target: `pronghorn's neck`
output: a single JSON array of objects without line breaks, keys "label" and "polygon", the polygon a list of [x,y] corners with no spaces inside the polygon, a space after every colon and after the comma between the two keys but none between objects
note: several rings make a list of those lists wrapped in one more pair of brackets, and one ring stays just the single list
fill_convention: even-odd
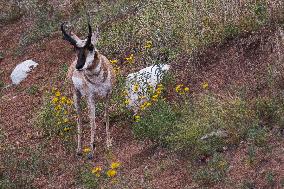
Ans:
[{"label": "pronghorn's neck", "polygon": [[85,71],[84,69],[84,76],[86,80],[90,83],[104,82],[105,81],[108,74],[107,68],[105,63],[103,60],[101,55],[97,52],[96,51],[93,62],[90,65]]}]

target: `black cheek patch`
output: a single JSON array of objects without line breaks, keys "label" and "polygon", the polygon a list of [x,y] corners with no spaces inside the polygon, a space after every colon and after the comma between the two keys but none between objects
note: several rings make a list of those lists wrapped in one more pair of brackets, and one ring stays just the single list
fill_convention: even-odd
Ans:
[{"label": "black cheek patch", "polygon": [[84,49],[79,49],[78,58],[76,66],[76,69],[82,69],[83,68],[85,64],[86,58],[84,51]]}]

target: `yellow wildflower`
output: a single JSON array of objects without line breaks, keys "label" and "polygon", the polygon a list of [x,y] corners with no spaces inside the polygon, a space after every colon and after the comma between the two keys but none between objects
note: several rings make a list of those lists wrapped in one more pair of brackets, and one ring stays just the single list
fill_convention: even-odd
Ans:
[{"label": "yellow wildflower", "polygon": [[65,127],[64,130],[66,132],[71,130],[71,128],[69,127]]},{"label": "yellow wildflower", "polygon": [[114,69],[114,73],[117,75],[119,75],[121,71],[120,68],[121,67],[115,66]]},{"label": "yellow wildflower", "polygon": [[133,86],[133,91],[136,92],[138,92],[139,86],[137,83]]},{"label": "yellow wildflower", "polygon": [[58,123],[57,121],[57,125],[61,125],[63,123],[59,121]]},{"label": "yellow wildflower", "polygon": [[124,102],[125,105],[129,105],[130,104],[130,100],[128,99],[127,98]]},{"label": "yellow wildflower", "polygon": [[134,63],[134,55],[132,53],[130,56],[125,58],[127,62],[131,64]]},{"label": "yellow wildflower", "polygon": [[157,87],[159,88],[163,88],[163,84],[158,84]]},{"label": "yellow wildflower", "polygon": [[152,41],[147,41],[144,47],[147,49],[147,48],[151,48],[152,46]]},{"label": "yellow wildflower", "polygon": [[187,88],[186,86],[184,89],[185,92],[188,92],[189,90],[188,86]]},{"label": "yellow wildflower", "polygon": [[183,88],[183,84],[178,84],[180,85],[177,85],[175,89],[177,91],[175,92],[180,92],[181,88],[182,86]]},{"label": "yellow wildflower", "polygon": [[140,107],[142,109],[140,110],[145,110],[146,106],[146,103],[148,102],[143,103]]},{"label": "yellow wildflower", "polygon": [[206,90],[207,88],[208,90],[209,84],[206,82],[205,82],[202,84],[202,88]]},{"label": "yellow wildflower", "polygon": [[146,96],[139,96],[138,98],[141,100],[146,98]]},{"label": "yellow wildflower", "polygon": [[110,60],[111,64],[115,64],[119,61],[115,59],[114,60]]},{"label": "yellow wildflower", "polygon": [[68,118],[65,118],[64,121],[64,123],[67,123],[68,122]]},{"label": "yellow wildflower", "polygon": [[157,94],[155,95],[153,95],[152,98],[153,101],[158,101],[158,99],[159,95]]},{"label": "yellow wildflower", "polygon": [[95,167],[90,171],[94,174],[98,174],[102,169],[101,167]]},{"label": "yellow wildflower", "polygon": [[150,104],[152,103],[148,102],[146,103],[146,107],[148,107],[152,105]]},{"label": "yellow wildflower", "polygon": [[111,169],[107,171],[107,176],[109,177],[113,177],[117,175],[117,171],[112,169]]},{"label": "yellow wildflower", "polygon": [[[121,163],[119,162],[113,162],[110,167],[112,168],[110,169],[118,169],[116,168],[120,167]],[[139,117],[140,117],[140,116],[139,115]]]},{"label": "yellow wildflower", "polygon": [[55,91],[55,96],[58,97],[62,94],[58,91],[56,93]]},{"label": "yellow wildflower", "polygon": [[64,96],[62,96],[61,99],[61,103],[63,104],[67,102],[67,98]]},{"label": "yellow wildflower", "polygon": [[156,94],[159,95],[161,94],[161,91],[156,91]]},{"label": "yellow wildflower", "polygon": [[74,102],[72,100],[68,99],[67,98],[66,104],[68,105],[70,105]]},{"label": "yellow wildflower", "polygon": [[58,104],[55,108],[56,111],[60,111],[62,109],[61,105]]},{"label": "yellow wildflower", "polygon": [[52,99],[52,103],[56,104],[59,100],[57,97],[55,97]]},{"label": "yellow wildflower", "polygon": [[141,118],[141,116],[138,115],[134,116],[135,123],[136,122],[140,122]]},{"label": "yellow wildflower", "polygon": [[83,149],[84,154],[85,153],[87,153],[91,152],[91,149],[87,147]]}]

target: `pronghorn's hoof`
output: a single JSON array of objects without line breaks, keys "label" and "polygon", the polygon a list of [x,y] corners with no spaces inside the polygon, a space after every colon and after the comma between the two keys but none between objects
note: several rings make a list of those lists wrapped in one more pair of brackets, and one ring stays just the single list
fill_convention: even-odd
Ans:
[{"label": "pronghorn's hoof", "polygon": [[89,153],[87,156],[89,160],[92,160],[94,157],[93,153]]}]

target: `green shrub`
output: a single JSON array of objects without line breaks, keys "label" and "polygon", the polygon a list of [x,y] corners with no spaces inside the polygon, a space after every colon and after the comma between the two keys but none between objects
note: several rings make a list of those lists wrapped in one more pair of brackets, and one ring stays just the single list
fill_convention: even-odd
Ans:
[{"label": "green shrub", "polygon": [[194,172],[193,177],[194,181],[198,183],[203,186],[206,185],[206,186],[210,185],[215,184],[218,182],[219,182],[223,181],[226,176],[226,175],[229,165],[228,163],[222,155],[218,153],[215,153],[206,166],[204,166],[200,167],[197,171]]},{"label": "green shrub", "polygon": [[33,85],[31,86],[30,87],[26,89],[26,92],[31,95],[34,95],[38,93],[39,91],[39,90],[38,86]]},{"label": "green shrub", "polygon": [[38,126],[43,129],[44,134],[49,137],[55,136],[59,136],[67,142],[73,141],[73,137],[72,137],[75,133],[75,122],[72,115],[73,115],[72,100],[65,96],[60,93],[57,89],[52,89],[54,90],[50,93],[46,93],[43,99],[43,105],[40,112],[39,113],[36,121],[37,125]]},{"label": "green shrub", "polygon": [[163,100],[159,100],[156,104],[152,106],[144,112],[141,116],[141,121],[138,122],[134,124],[132,129],[133,129],[135,135],[139,138],[148,138],[161,144],[165,144],[165,140],[168,135],[172,133],[175,129],[175,124],[179,118],[180,116],[171,105],[167,102]]},{"label": "green shrub", "polygon": [[[235,102],[228,102],[219,100],[212,95],[203,95],[194,98],[190,108],[184,109],[183,114],[183,120],[176,124],[176,128],[169,137],[166,138],[171,147],[177,150],[190,152],[197,157],[206,154],[213,154],[217,151],[222,149],[227,143],[238,143],[240,139],[244,134],[244,130],[251,125],[254,120],[249,118],[248,112],[245,107],[245,102],[241,101]],[[216,135],[204,140],[203,137],[213,132],[217,132],[217,131],[225,133],[229,136],[229,140],[225,137]]]},{"label": "green shrub", "polygon": [[12,23],[18,20],[23,16],[23,12],[20,7],[20,6],[13,2],[8,2],[2,3],[1,1],[0,6],[1,11],[0,14],[0,25],[3,24],[7,24]]},{"label": "green shrub", "polygon": [[266,174],[266,179],[269,187],[271,188],[275,187],[276,183],[276,174],[270,171],[269,170]]},{"label": "green shrub", "polygon": [[77,175],[77,179],[76,179],[78,183],[78,185],[82,186],[83,184],[84,188],[90,189],[99,188],[99,181],[97,177],[93,174],[91,172],[89,166],[86,170],[86,168],[83,169],[82,167],[80,170],[76,175]]},{"label": "green shrub", "polygon": [[[36,188],[34,185],[34,179],[41,175],[49,176],[51,169],[51,165],[56,160],[51,157],[46,157],[44,154],[42,149],[37,147],[29,148],[21,148],[21,150],[9,146],[5,146],[5,148],[1,151],[1,155],[0,159],[2,164],[0,164],[0,184],[0,188],[9,188]],[[4,173],[1,173],[2,169]]]}]

